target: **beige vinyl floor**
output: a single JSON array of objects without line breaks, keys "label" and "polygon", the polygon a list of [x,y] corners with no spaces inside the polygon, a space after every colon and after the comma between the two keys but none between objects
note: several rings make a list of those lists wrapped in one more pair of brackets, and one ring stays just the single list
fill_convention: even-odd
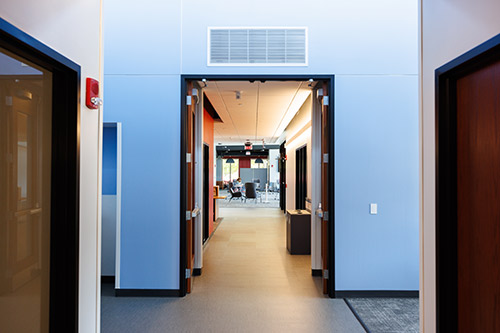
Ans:
[{"label": "beige vinyl floor", "polygon": [[102,332],[323,332],[364,332],[364,330],[342,299],[331,299],[322,295],[320,278],[311,276],[310,256],[290,255],[287,251],[285,241],[285,219],[280,209],[270,208],[220,208],[220,215],[224,218],[216,231],[206,245],[204,251],[204,265],[201,276],[195,277],[191,294],[183,298],[115,298],[111,285],[103,285],[102,310]]}]

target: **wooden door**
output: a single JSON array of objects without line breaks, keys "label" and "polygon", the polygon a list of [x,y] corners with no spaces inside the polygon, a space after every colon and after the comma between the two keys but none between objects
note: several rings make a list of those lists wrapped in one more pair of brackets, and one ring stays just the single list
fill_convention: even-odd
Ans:
[{"label": "wooden door", "polygon": [[458,332],[500,332],[500,60],[457,80],[457,218],[458,300]]},{"label": "wooden door", "polygon": [[195,159],[195,108],[194,97],[192,96],[193,86],[192,82],[187,82],[187,92],[186,123],[187,129],[186,143],[187,147],[186,174],[187,176],[186,191],[187,198],[186,203],[187,216],[186,221],[186,251],[187,257],[186,268],[189,272],[186,283],[187,287],[186,289],[187,293],[190,293],[192,289],[192,281],[194,262],[195,244],[194,237],[195,239],[194,220],[193,213],[195,209]]},{"label": "wooden door", "polygon": [[323,87],[322,89],[323,93],[321,117],[321,135],[322,139],[321,146],[321,157],[322,161],[321,172],[321,180],[322,186],[321,203],[323,212],[321,216],[322,219],[321,236],[322,267],[323,271],[322,277],[323,281],[323,293],[326,294],[329,292],[328,287],[329,266],[328,249],[329,242],[328,231],[329,227],[328,222],[329,218],[328,189],[329,180],[328,176],[329,170],[329,141],[330,136],[329,126],[328,87],[327,83],[323,83]]}]

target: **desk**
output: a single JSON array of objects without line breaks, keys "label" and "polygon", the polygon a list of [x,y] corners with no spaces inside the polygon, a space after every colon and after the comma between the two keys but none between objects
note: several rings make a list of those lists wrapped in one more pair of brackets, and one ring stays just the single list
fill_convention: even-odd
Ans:
[{"label": "desk", "polygon": [[219,217],[219,209],[218,200],[221,199],[226,199],[226,196],[214,196],[214,215],[213,213],[214,217],[213,218],[215,222]]}]

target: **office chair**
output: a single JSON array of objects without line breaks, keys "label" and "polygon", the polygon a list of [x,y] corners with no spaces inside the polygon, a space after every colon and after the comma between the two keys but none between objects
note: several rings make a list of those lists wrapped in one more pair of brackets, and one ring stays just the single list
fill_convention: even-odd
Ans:
[{"label": "office chair", "polygon": [[229,201],[230,203],[233,198],[238,198],[242,199],[244,197],[242,192],[240,191],[236,191],[232,182],[230,182],[229,185],[229,191],[231,195],[230,199],[229,197]]},{"label": "office chair", "polygon": [[258,195],[256,189],[256,184],[254,183],[245,183],[246,194],[245,195],[245,204],[247,199],[255,199],[255,203],[257,203],[257,202]]}]

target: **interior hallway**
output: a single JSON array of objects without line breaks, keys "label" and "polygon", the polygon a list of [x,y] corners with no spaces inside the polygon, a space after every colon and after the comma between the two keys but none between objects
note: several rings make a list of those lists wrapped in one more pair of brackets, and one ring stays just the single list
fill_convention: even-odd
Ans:
[{"label": "interior hallway", "polygon": [[342,299],[330,299],[322,295],[320,277],[311,277],[310,256],[289,255],[286,248],[285,239],[286,228],[284,215],[279,209],[267,208],[228,208],[219,210],[224,219],[205,247],[203,275],[194,279],[194,292],[183,298],[116,298],[111,285],[103,285],[102,310],[102,332],[193,332],[197,331],[216,332],[305,332],[318,331],[341,332],[365,332],[362,327]]}]

